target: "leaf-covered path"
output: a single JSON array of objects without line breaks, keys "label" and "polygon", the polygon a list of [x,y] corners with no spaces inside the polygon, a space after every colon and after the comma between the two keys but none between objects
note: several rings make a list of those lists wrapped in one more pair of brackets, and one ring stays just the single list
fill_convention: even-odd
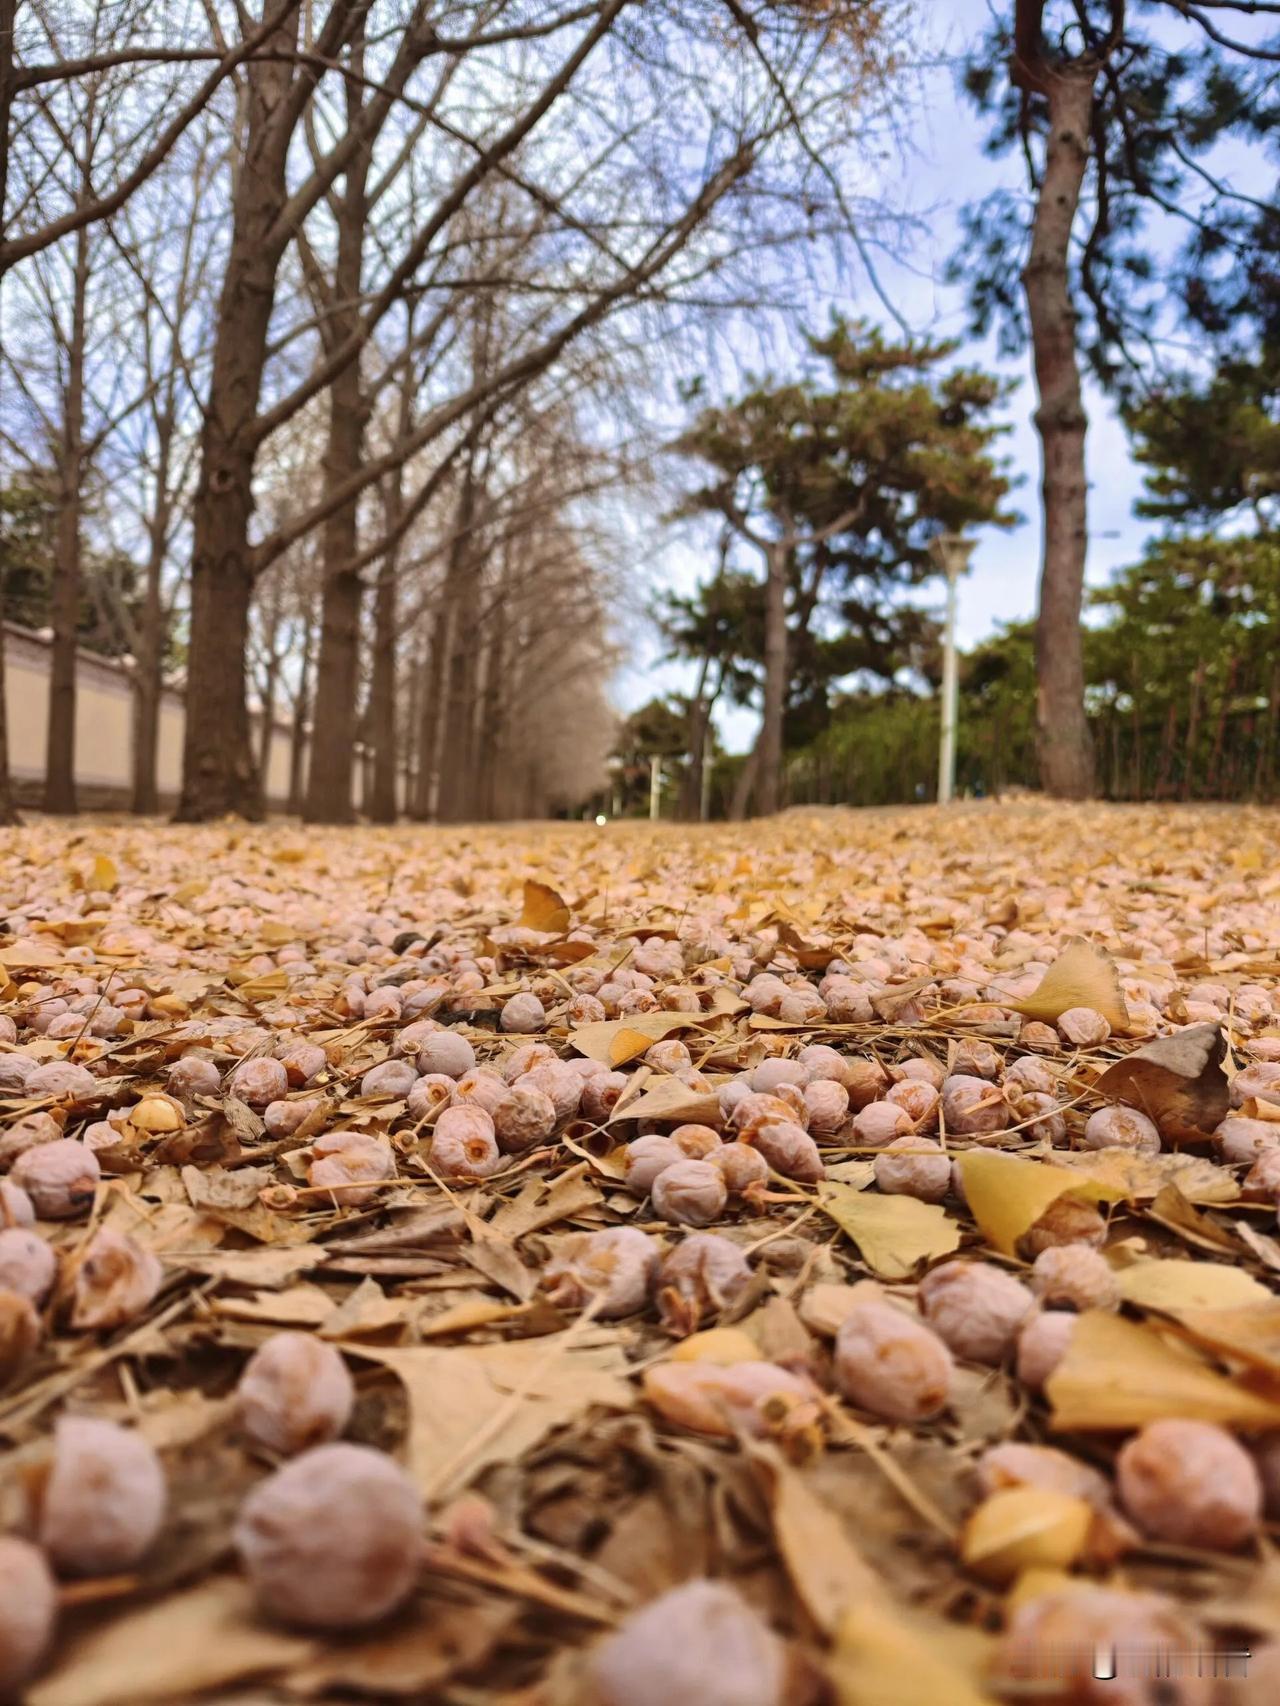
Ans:
[{"label": "leaf-covered path", "polygon": [[9,834],[0,853],[0,1446],[0,1677],[36,1706],[373,1700],[640,1706],[709,1697],[743,1706],[990,1701],[1044,1677],[1050,1648],[1068,1654],[1057,1701],[1146,1701],[1084,1674],[1096,1647],[1253,1651],[1247,1681],[1184,1680],[1171,1700],[1254,1706],[1276,1699],[1280,1592],[1267,1529],[1280,1512],[1280,1241],[1280,815],[1263,809],[1056,807],[1030,802],[915,811],[795,813],[750,826],[355,830],[39,823]]}]

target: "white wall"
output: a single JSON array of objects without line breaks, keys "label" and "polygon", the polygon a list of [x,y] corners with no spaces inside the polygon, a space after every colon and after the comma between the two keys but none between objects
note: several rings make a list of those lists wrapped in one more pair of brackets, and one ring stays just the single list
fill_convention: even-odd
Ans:
[{"label": "white wall", "polygon": [[[76,782],[91,804],[127,804],[132,784],[132,694],[126,666],[81,650],[77,665]],[[21,794],[30,799],[44,780],[51,643],[30,630],[6,622],[4,629],[6,706],[10,770]],[[163,803],[176,801],[180,788],[185,709],[181,693],[167,688],[162,697],[158,750],[158,787]],[[287,723],[275,723],[264,785],[267,804],[283,809],[288,795],[291,734]],[[253,740],[258,751],[258,720],[255,716]]]}]

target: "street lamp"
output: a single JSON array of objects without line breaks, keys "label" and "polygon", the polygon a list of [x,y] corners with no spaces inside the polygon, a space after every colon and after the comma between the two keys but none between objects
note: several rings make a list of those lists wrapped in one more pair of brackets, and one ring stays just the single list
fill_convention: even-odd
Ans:
[{"label": "street lamp", "polygon": [[930,542],[929,552],[947,578],[947,601],[943,643],[942,709],[937,798],[940,804],[950,803],[954,790],[956,731],[958,711],[958,679],[955,635],[957,608],[957,577],[966,568],[977,543],[956,531],[936,535]]}]

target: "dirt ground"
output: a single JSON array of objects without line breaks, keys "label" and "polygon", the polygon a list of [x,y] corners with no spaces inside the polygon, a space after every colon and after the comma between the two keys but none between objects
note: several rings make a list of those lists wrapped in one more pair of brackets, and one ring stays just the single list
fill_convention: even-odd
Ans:
[{"label": "dirt ground", "polygon": [[[1169,1681],[1167,1702],[1274,1702],[1280,1613],[1280,1304],[1280,813],[1264,809],[1069,807],[1025,801],[897,811],[801,811],[743,826],[564,825],[350,831],[38,821],[0,843],[0,1168],[7,1178],[0,1246],[0,1527],[34,1544],[1,1559],[0,1670],[33,1706],[381,1699],[455,1704],[965,1706],[1005,1698],[1154,1702],[1145,1679],[1097,1682],[1081,1667],[1097,1646],[1253,1655],[1246,1679]],[[734,1589],[714,1615],[679,1591],[636,1624],[645,1604],[705,1576]],[[57,1582],[48,1604],[12,1596],[47,1561]],[[118,1423],[90,1445],[66,1418]]]}]

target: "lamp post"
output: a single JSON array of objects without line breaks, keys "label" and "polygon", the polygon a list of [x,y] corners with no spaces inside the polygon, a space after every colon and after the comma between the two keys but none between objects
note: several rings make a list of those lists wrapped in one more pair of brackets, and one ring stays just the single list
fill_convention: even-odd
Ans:
[{"label": "lamp post", "polygon": [[939,804],[950,803],[954,791],[956,732],[958,709],[958,677],[955,634],[957,610],[957,578],[967,566],[977,543],[956,531],[936,535],[930,542],[930,553],[947,578],[947,600],[943,644],[943,667],[940,746],[937,798]]}]

